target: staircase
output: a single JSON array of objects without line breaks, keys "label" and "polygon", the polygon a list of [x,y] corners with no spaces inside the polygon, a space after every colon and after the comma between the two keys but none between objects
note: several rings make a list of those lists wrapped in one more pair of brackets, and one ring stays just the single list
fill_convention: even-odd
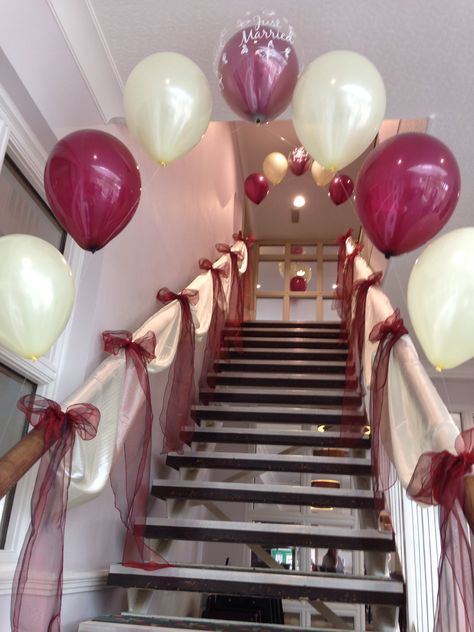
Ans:
[{"label": "staircase", "polygon": [[[161,541],[186,540],[240,544],[250,547],[264,568],[178,564],[154,572],[114,565],[110,568],[108,584],[117,586],[244,597],[249,603],[253,600],[304,600],[326,619],[325,625],[307,630],[354,629],[323,602],[370,605],[381,612],[380,621],[390,621],[369,629],[396,630],[397,608],[405,604],[404,584],[385,576],[384,565],[374,574],[351,575],[286,569],[271,558],[270,548],[299,547],[366,552],[366,570],[372,567],[370,556],[382,559],[394,549],[393,533],[377,531],[373,496],[370,484],[370,439],[365,435],[349,442],[338,435],[346,375],[347,345],[338,323],[292,322],[243,322],[241,329],[225,328],[222,352],[193,412],[197,427],[189,452],[168,454],[167,465],[181,472],[180,480],[153,480],[152,495],[166,501],[176,500],[205,504],[215,519],[201,520],[178,517],[147,519],[145,536]],[[279,631],[302,630],[301,626],[236,621],[131,615],[101,617],[81,625],[80,632],[164,630]],[[316,525],[314,519],[303,524],[282,508],[292,506],[358,510],[361,525],[369,528]],[[264,504],[283,516],[276,522],[230,520],[218,504],[222,501],[229,503]],[[337,488],[287,484],[277,481],[258,483],[258,477],[276,477],[293,473],[340,477],[352,483]],[[358,426],[366,424],[366,418],[355,377],[349,384],[352,390],[349,401],[353,409],[347,421]]]}]

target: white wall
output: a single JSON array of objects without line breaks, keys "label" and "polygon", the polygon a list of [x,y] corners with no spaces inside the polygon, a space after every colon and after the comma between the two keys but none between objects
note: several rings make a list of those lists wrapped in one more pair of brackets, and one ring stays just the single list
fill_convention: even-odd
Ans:
[{"label": "white wall", "polygon": [[[221,241],[232,243],[232,232],[241,226],[241,178],[236,166],[232,133],[227,123],[213,123],[199,145],[186,156],[165,168],[157,167],[131,141],[125,128],[114,126],[108,129],[128,143],[140,165],[143,186],[141,202],[138,211],[126,229],[104,249],[95,254],[86,253],[81,275],[77,281],[77,294],[65,351],[65,361],[57,382],[57,400],[62,401],[85,380],[88,374],[105,356],[101,347],[101,332],[106,329],[135,329],[161,306],[155,299],[157,290],[166,284],[173,290],[182,290],[199,272],[197,260],[201,257],[216,258],[215,243]],[[101,495],[86,504],[71,509],[68,514],[65,543],[65,593],[63,603],[63,632],[73,632],[80,621],[94,615],[123,609],[125,591],[120,589],[102,589],[94,591],[94,587],[110,564],[121,560],[123,532],[113,501],[111,489],[107,488]],[[199,561],[201,545],[192,543],[176,543],[169,552],[168,559],[192,562]],[[158,421],[159,411],[155,409],[155,425],[153,474],[170,475],[159,452],[161,448],[161,432]],[[0,595],[0,630],[9,630],[9,598],[5,590]],[[165,372],[152,378],[154,402],[160,402],[167,376]],[[165,509],[163,501],[152,502],[152,514],[163,515]],[[169,607],[190,610],[190,601],[180,598]],[[197,358],[201,357],[202,349],[198,349]]]}]

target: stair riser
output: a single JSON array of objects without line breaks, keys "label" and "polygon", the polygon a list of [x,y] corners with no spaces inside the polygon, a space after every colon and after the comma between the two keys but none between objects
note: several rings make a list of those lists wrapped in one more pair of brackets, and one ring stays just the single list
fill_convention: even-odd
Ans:
[{"label": "stair riser", "polygon": [[223,335],[227,337],[237,336],[240,334],[246,338],[255,337],[259,337],[263,338],[267,337],[274,338],[312,338],[324,340],[343,341],[348,339],[343,337],[341,333],[337,331],[323,330],[318,330],[292,329],[281,330],[277,328],[266,330],[262,329],[262,330],[247,328],[239,330],[226,328],[223,332]]},{"label": "stair riser", "polygon": [[290,377],[283,378],[279,377],[251,376],[247,376],[244,374],[236,376],[229,376],[224,373],[208,375],[208,383],[211,387],[220,386],[241,386],[287,388],[309,388],[330,390],[347,388],[349,390],[355,390],[357,384],[355,380],[346,383],[344,379],[320,379],[308,376],[306,379],[301,377],[295,378]]},{"label": "stair riser", "polygon": [[[247,361],[239,355],[235,358],[243,360],[238,363],[227,362],[224,360],[215,362],[214,367],[216,371],[245,372],[280,373],[282,370],[282,366],[268,362],[254,363]],[[307,374],[334,374],[343,375],[347,372],[344,364],[340,363],[338,364],[326,364],[318,366],[314,366],[306,364],[292,365],[287,366],[288,372]]]},{"label": "stair riser", "polygon": [[[325,425],[340,425],[342,417],[333,415],[325,415],[324,412],[313,412],[294,414],[287,412],[280,413],[276,412],[268,413],[255,410],[250,407],[248,411],[233,411],[222,406],[222,410],[212,410],[206,411],[204,406],[200,411],[193,411],[192,416],[198,421],[211,420],[271,423]],[[360,426],[366,424],[365,419],[358,416],[345,416],[344,422]]]},{"label": "stair riser", "polygon": [[240,532],[236,533],[231,530],[220,529],[218,533],[201,528],[187,527],[173,528],[146,526],[144,533],[145,537],[155,539],[232,543],[253,544],[269,547],[287,547],[287,545],[314,548],[336,548],[346,550],[357,550],[387,552],[391,552],[395,549],[393,541],[384,541],[353,539],[348,538],[342,539],[329,533],[323,536],[309,536],[305,534],[292,534],[290,539],[287,535],[282,536],[278,534],[266,534],[259,538],[251,533]]},{"label": "stair riser", "polygon": [[241,323],[241,328],[245,329],[262,328],[274,328],[276,329],[283,328],[287,329],[293,327],[298,329],[302,328],[323,330],[338,331],[338,332],[342,330],[341,324],[336,322],[299,321],[290,321],[290,323],[282,321],[265,321],[262,320],[258,321],[245,321]]},{"label": "stair riser", "polygon": [[218,391],[211,393],[202,393],[200,398],[203,403],[210,402],[258,404],[284,404],[296,406],[316,406],[339,407],[344,403],[348,406],[353,407],[361,407],[361,397],[347,397],[345,401],[343,396],[317,395],[302,395],[298,394],[290,395],[274,393],[269,394],[265,393],[237,393]]},{"label": "stair riser", "polygon": [[[229,579],[217,581],[209,577],[195,578],[191,579],[186,577],[167,577],[162,575],[110,574],[108,580],[108,585],[140,588],[207,593],[241,595],[288,599],[298,599],[305,598],[311,600],[320,599],[324,601],[354,603],[389,605],[402,605],[404,596],[387,592],[375,593],[361,588],[357,590],[340,590],[321,586],[316,589],[306,586],[274,585],[262,583],[247,584],[232,578],[232,571],[229,571]],[[365,580],[361,580],[360,585],[362,586]]]},{"label": "stair riser", "polygon": [[359,449],[370,449],[370,441],[366,439],[352,439],[348,440],[325,437],[325,433],[314,433],[312,437],[308,437],[304,436],[300,437],[296,436],[289,437],[273,435],[269,433],[263,433],[257,437],[247,434],[245,435],[233,433],[231,429],[225,432],[215,433],[198,430],[194,433],[193,442],[222,443],[252,445],[270,445],[293,446],[316,447],[335,447]]},{"label": "stair riser", "polygon": [[226,358],[265,360],[299,360],[337,362],[345,362],[347,358],[347,353],[336,351],[331,352],[319,351],[313,351],[309,350],[301,352],[294,350],[283,350],[273,351],[262,349],[263,350],[241,349],[230,349],[226,348],[221,350],[221,357]]},{"label": "stair riser", "polygon": [[230,492],[219,488],[209,489],[181,488],[177,489],[170,486],[161,485],[152,487],[152,493],[155,497],[163,499],[175,499],[204,500],[233,502],[294,505],[315,506],[325,508],[329,507],[374,509],[374,502],[372,498],[353,496],[346,496],[310,494],[303,492],[274,493],[262,486],[261,490],[256,486],[249,490],[234,490]]},{"label": "stair riser", "polygon": [[279,472],[292,472],[316,474],[347,476],[368,476],[372,473],[370,466],[360,465],[355,465],[347,466],[336,462],[332,463],[309,463],[305,462],[295,463],[278,462],[277,460],[254,462],[236,458],[228,461],[224,461],[218,458],[203,458],[195,457],[191,458],[184,455],[174,455],[167,458],[167,465],[176,469],[185,468],[197,468],[235,470],[264,471]]},{"label": "stair riser", "polygon": [[347,343],[316,341],[318,342],[304,339],[296,341],[283,339],[277,341],[270,339],[253,339],[250,337],[230,338],[226,337],[224,340],[224,347],[231,347],[240,345],[247,349],[250,348],[292,349],[297,348],[320,350],[340,350],[347,353],[348,348]]}]

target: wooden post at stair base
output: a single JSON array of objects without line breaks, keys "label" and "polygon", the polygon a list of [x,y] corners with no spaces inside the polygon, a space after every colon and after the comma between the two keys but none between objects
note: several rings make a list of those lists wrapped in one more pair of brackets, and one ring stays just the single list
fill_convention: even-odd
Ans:
[{"label": "wooden post at stair base", "polygon": [[20,479],[50,447],[45,441],[45,429],[40,427],[33,429],[0,459],[0,499],[6,495],[16,484]]},{"label": "wooden post at stair base", "polygon": [[474,534],[474,475],[466,476],[464,480],[464,512],[472,533]]}]

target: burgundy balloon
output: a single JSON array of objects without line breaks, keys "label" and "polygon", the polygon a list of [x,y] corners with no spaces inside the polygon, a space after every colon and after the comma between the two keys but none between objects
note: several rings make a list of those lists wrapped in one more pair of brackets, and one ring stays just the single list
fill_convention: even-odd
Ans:
[{"label": "burgundy balloon", "polygon": [[222,93],[229,106],[241,117],[252,122],[264,123],[273,119],[283,112],[289,105],[298,76],[299,68],[297,57],[293,46],[288,40],[288,35],[273,29],[253,26],[239,31],[232,36],[223,48],[219,61],[218,71]]},{"label": "burgundy balloon", "polygon": [[103,131],[91,130],[80,130],[64,137],[55,146],[51,152],[45,167],[44,180],[46,194],[53,213],[58,221],[63,227],[83,249],[94,252],[103,247],[123,230],[133,216],[139,204],[141,188],[141,181],[137,163],[128,148],[117,138]]},{"label": "burgundy balloon", "polygon": [[290,290],[293,291],[306,291],[307,287],[307,283],[304,277],[296,275],[290,279]]},{"label": "burgundy balloon", "polygon": [[288,164],[290,169],[294,175],[299,176],[306,172],[310,168],[312,160],[311,157],[302,146],[300,146],[290,151],[288,155]]},{"label": "burgundy balloon", "polygon": [[378,249],[388,257],[401,254],[416,249],[437,234],[450,218],[458,200],[460,189],[460,171],[454,155],[441,141],[429,135],[418,133],[409,133],[396,136],[381,143],[364,161],[356,182],[356,206],[359,217],[369,237]]},{"label": "burgundy balloon", "polygon": [[269,185],[264,175],[257,173],[252,173],[247,177],[245,181],[244,186],[245,193],[250,200],[256,204],[260,204],[267,195],[269,191]]},{"label": "burgundy balloon", "polygon": [[334,204],[339,205],[347,201],[352,195],[354,188],[354,184],[352,180],[348,175],[342,174],[338,174],[330,182],[328,190],[328,195]]}]

